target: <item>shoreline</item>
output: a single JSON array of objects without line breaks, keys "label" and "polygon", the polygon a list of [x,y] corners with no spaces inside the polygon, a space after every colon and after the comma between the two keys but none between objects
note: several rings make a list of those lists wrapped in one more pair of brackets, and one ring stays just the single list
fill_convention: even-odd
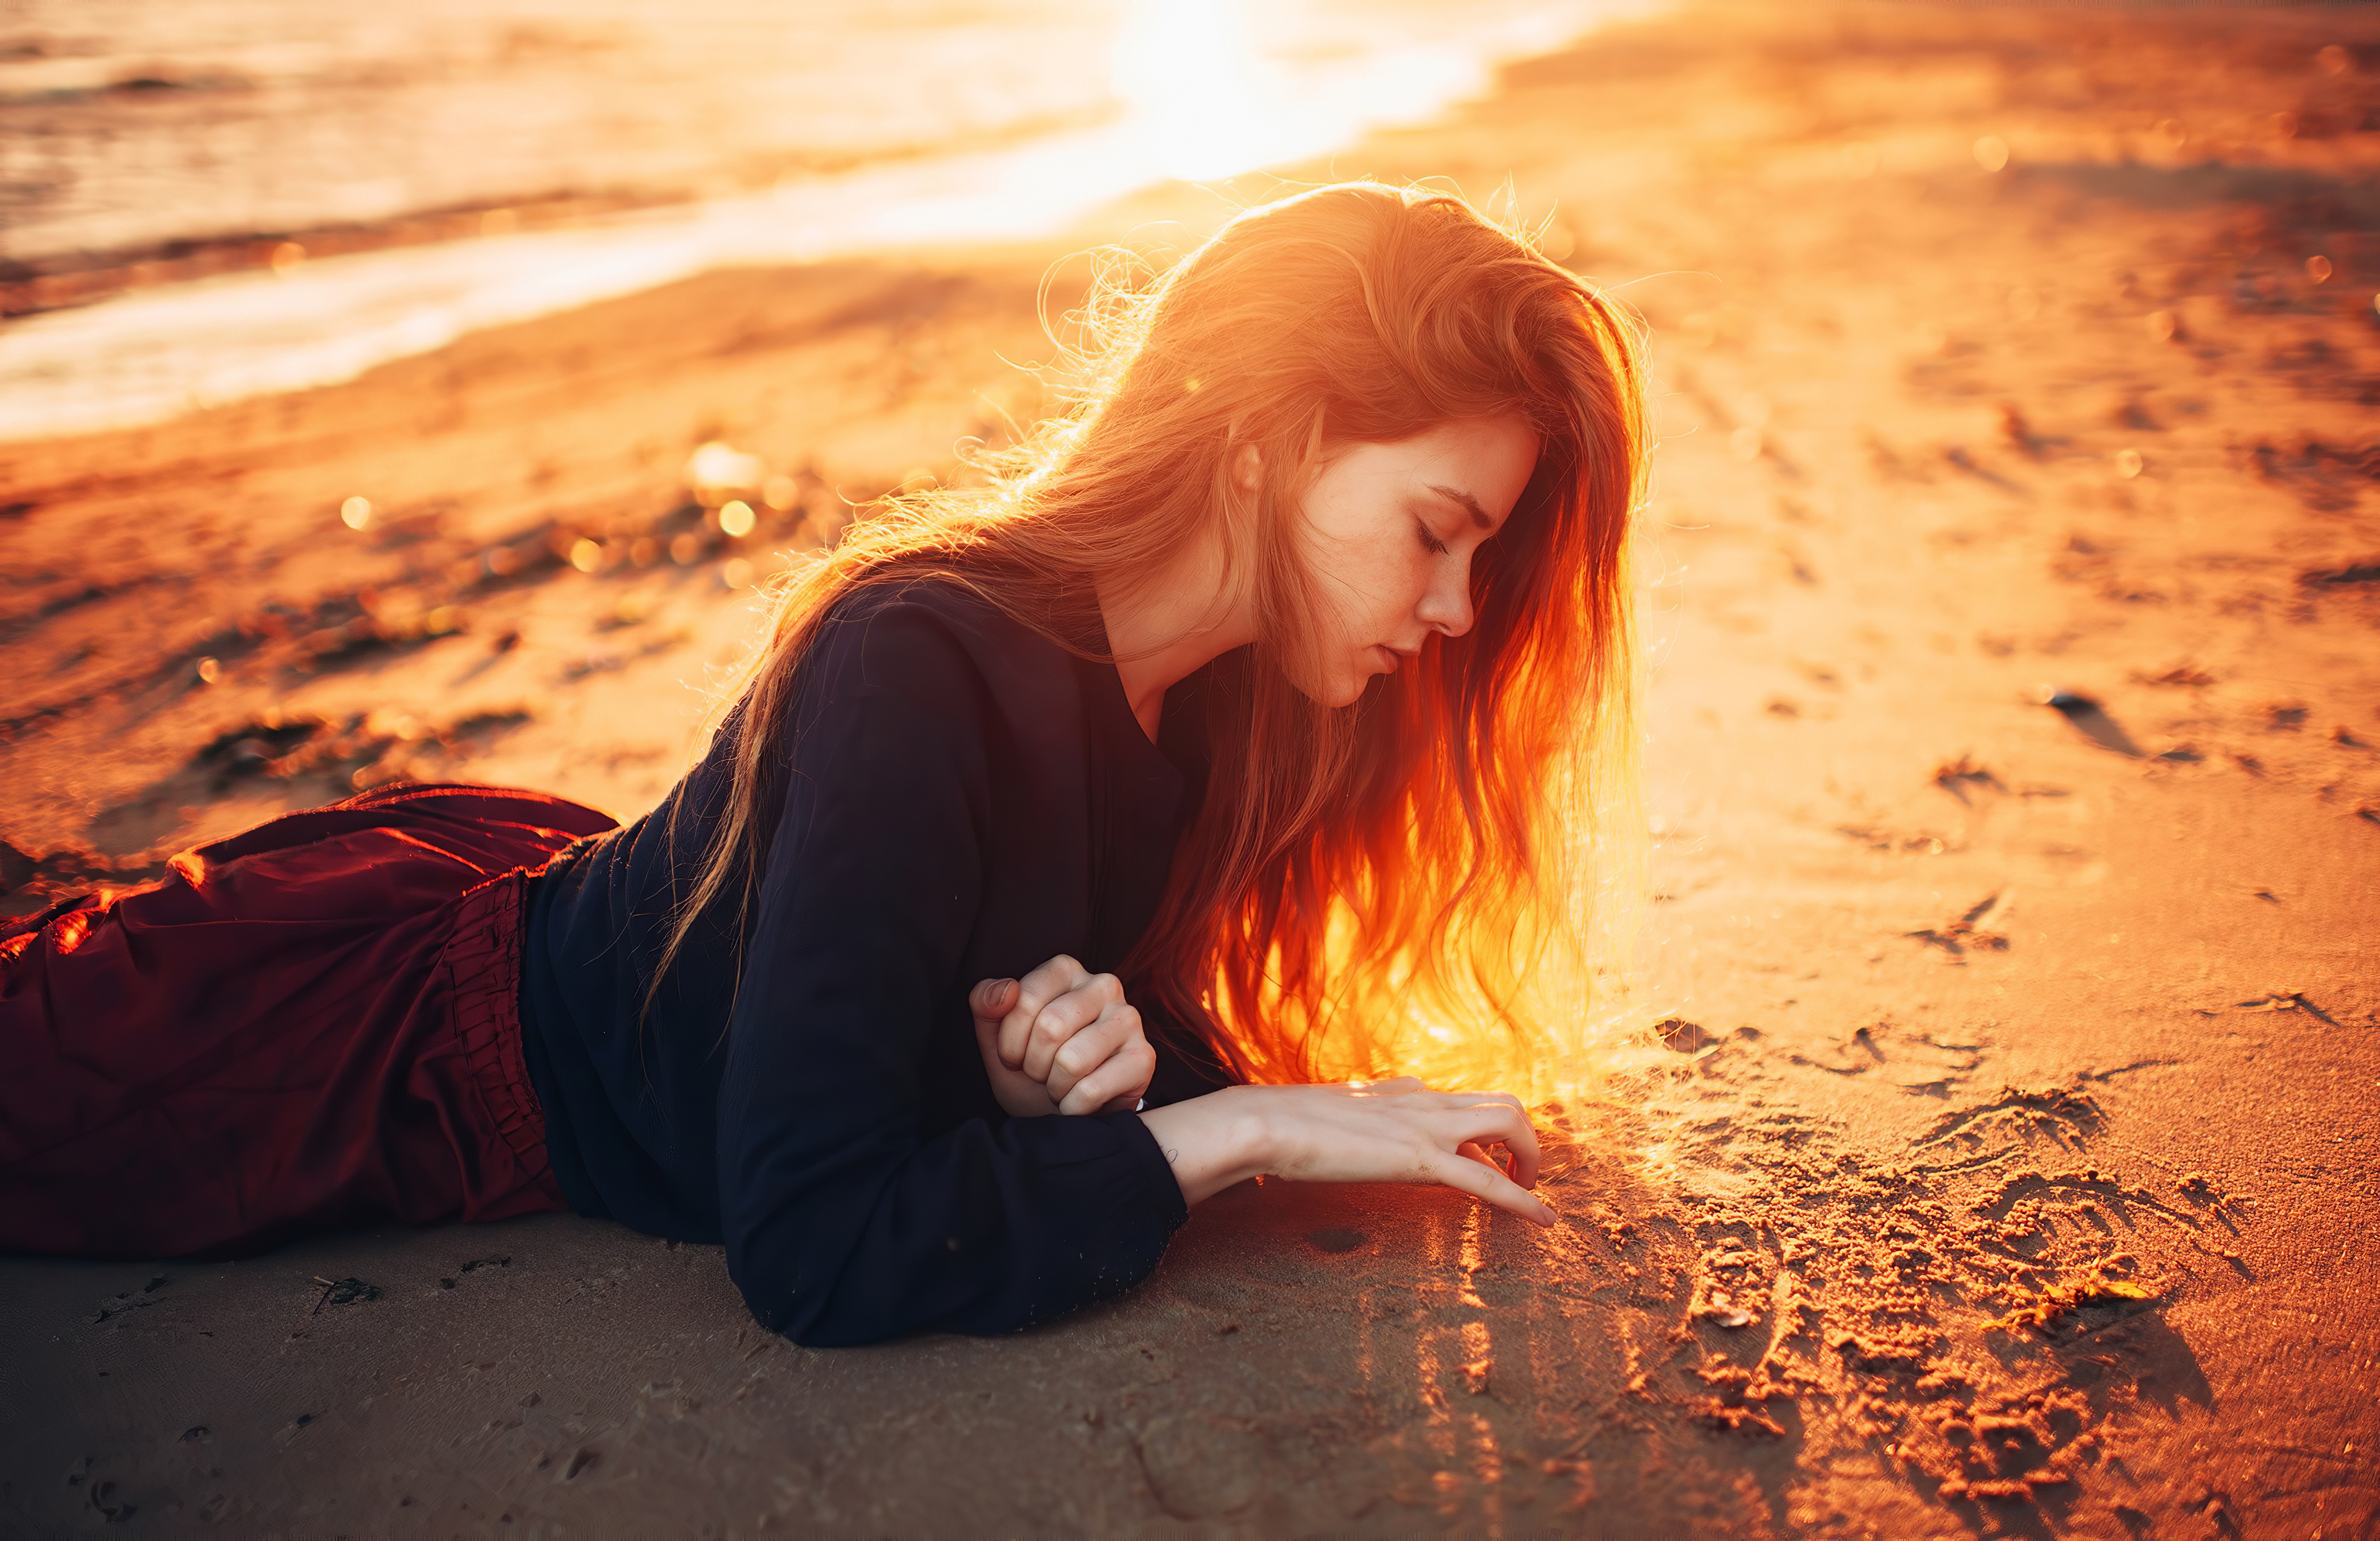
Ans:
[{"label": "shoreline", "polygon": [[[1110,111],[1032,118],[964,143],[874,154],[766,187],[684,198],[630,191],[483,201],[279,235],[251,233],[0,263],[0,443],[133,429],[218,405],[347,381],[492,327],[557,314],[711,272],[860,257],[901,261],[976,241],[1056,240],[1106,206],[1194,184],[1181,180],[1184,158],[1200,163],[1201,181],[1223,185],[1354,146],[1371,129],[1426,124],[1494,85],[1495,72],[1515,59],[1553,47],[1590,46],[1594,35],[1668,0],[1604,0],[1561,19],[1509,17],[1457,53],[1426,66],[1391,48],[1334,60],[1293,77],[1273,61],[1242,62],[1243,90],[1262,77],[1268,88],[1220,142],[1175,86]],[[1224,158],[1224,176],[1204,176],[1205,164]]]},{"label": "shoreline", "polygon": [[[287,271],[299,262],[409,248],[446,246],[477,238],[587,228],[625,216],[695,215],[713,198],[692,187],[674,188],[587,188],[471,200],[414,210],[372,221],[327,221],[271,230],[212,233],[97,250],[76,250],[0,259],[0,322],[96,303],[128,293],[242,273]],[[964,145],[889,147],[868,153],[800,157],[798,182],[831,180],[859,173],[943,159],[1099,125],[1099,119],[1039,118],[1014,125],[1005,133],[975,136]],[[797,184],[794,166],[787,166],[766,187],[745,187],[737,196],[752,196]]]}]

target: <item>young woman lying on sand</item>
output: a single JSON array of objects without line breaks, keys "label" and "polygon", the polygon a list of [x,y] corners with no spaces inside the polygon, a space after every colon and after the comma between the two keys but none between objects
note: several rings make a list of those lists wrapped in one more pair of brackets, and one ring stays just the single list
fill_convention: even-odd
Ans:
[{"label": "young woman lying on sand", "polygon": [[1114,1294],[1148,1275],[1190,1206],[1249,1176],[1445,1183],[1544,1225],[1536,1142],[1521,1097],[1367,1078],[1411,1069],[1545,1098],[1590,1008],[1588,792],[1624,790],[1629,663],[1624,547],[1644,455],[1635,338],[1611,302],[1455,199],[1358,183],[1251,210],[1139,293],[1110,295],[1088,388],[997,466],[991,486],[902,499],[782,582],[770,637],[703,759],[653,812],[626,826],[554,796],[455,785],[392,786],[182,854],[158,884],[79,898],[0,934],[0,1245],[91,1257],[250,1252],[325,1226],[497,1218],[565,1207],[670,1238],[718,1244],[758,1320],[805,1343],[856,1344],[918,1329],[1012,1330]]}]

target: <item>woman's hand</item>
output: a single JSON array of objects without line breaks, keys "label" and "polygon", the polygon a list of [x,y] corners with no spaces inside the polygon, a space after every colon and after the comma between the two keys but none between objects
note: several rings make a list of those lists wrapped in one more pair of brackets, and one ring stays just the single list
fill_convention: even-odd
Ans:
[{"label": "woman's hand", "polygon": [[984,979],[969,995],[979,1050],[997,1100],[1014,1117],[1128,1110],[1137,1106],[1155,1071],[1155,1054],[1147,1040],[1138,1011],[1125,1002],[1121,983],[1113,975],[1087,973],[1074,958],[1061,954],[1019,980]]},{"label": "woman's hand", "polygon": [[[1555,1211],[1529,1192],[1537,1180],[1539,1153],[1535,1133],[1519,1100],[1506,1094],[1436,1093],[1407,1076],[1385,1082],[1298,1086],[1236,1086],[1140,1114],[1166,1154],[1187,1203],[1193,1204],[1252,1175],[1269,1174],[1302,1181],[1438,1183],[1460,1189],[1546,1227],[1555,1223]],[[1509,1169],[1487,1154],[1495,1146],[1509,1153]]]}]

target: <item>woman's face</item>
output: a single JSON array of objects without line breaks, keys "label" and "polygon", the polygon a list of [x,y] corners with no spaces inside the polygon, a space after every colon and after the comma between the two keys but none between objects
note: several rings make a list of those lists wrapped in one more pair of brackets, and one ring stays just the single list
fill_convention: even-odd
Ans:
[{"label": "woman's face", "polygon": [[1356,443],[1338,455],[1310,485],[1303,500],[1303,545],[1318,618],[1318,648],[1299,687],[1323,706],[1346,706],[1360,698],[1370,680],[1417,657],[1430,633],[1462,637],[1475,622],[1469,573],[1476,551],[1500,529],[1533,474],[1539,451],[1539,437],[1524,418],[1509,415],[1451,421],[1397,443]]}]

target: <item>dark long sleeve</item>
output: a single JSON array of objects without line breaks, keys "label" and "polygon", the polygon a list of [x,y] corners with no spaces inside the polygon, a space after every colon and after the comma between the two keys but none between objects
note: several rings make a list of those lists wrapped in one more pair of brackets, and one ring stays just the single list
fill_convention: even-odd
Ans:
[{"label": "dark long sleeve", "polygon": [[862,1343],[925,1326],[991,1332],[1048,1319],[1114,1293],[1146,1275],[1187,1212],[1161,1152],[1135,1115],[970,1120],[928,1138],[920,1068],[937,1056],[976,1055],[970,1026],[962,1043],[945,1029],[965,1017],[964,960],[986,896],[985,868],[997,820],[1028,811],[1005,806],[987,748],[1006,729],[970,654],[930,611],[892,606],[825,640],[805,673],[782,818],[771,843],[729,1032],[717,1119],[721,1214],[731,1273],[759,1321],[805,1343]]},{"label": "dark long sleeve", "polygon": [[[544,1111],[552,1170],[574,1207],[662,1236],[726,1244],[731,1272],[759,1321],[808,1343],[857,1343],[922,1329],[1010,1331],[1113,1294],[1148,1274],[1186,1211],[1163,1154],[1133,1114],[1012,1119],[1000,1109],[979,1059],[965,994],[980,978],[1019,976],[1064,953],[1095,972],[1119,970],[1156,914],[1180,835],[1203,792],[1207,755],[1198,675],[1169,694],[1160,749],[1140,729],[1115,671],[1008,618],[960,585],[925,580],[871,588],[839,601],[804,661],[795,701],[774,744],[772,823],[748,906],[738,883],[696,916],[667,971],[654,977],[682,895],[690,892],[730,789],[731,730],[651,814],[568,851],[531,881],[523,971],[524,1054]],[[1195,1096],[1230,1076],[1197,1043],[1151,1020],[1159,1061],[1151,1103]]]}]

